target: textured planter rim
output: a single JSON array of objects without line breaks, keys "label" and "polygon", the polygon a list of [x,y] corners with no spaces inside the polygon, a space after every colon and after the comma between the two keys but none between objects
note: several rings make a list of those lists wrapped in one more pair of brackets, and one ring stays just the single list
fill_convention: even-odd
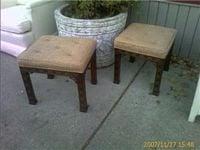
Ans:
[{"label": "textured planter rim", "polygon": [[[94,25],[96,21],[97,23],[98,21],[98,26],[100,22],[101,23],[105,23],[103,22],[108,21],[116,20],[116,18],[120,18],[121,17],[125,15],[123,14],[127,14],[127,12],[123,12],[111,17],[108,17],[96,19],[81,19],[70,17],[63,15],[62,11],[64,11],[62,10],[69,6],[69,4],[66,4],[62,6],[55,10],[55,12],[57,15],[60,11],[60,14],[59,15],[63,18],[61,19],[66,19],[70,20],[68,19],[72,20],[72,23],[70,24],[74,24],[73,22],[79,23],[77,22],[83,23],[83,22],[87,23],[88,21],[92,22],[90,21],[94,21]],[[92,26],[93,25],[89,26],[92,27]]]}]

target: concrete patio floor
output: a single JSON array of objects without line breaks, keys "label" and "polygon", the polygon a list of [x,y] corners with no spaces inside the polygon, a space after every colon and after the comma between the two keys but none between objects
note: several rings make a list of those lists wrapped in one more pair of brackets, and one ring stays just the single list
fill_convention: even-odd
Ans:
[{"label": "concrete patio floor", "polygon": [[161,87],[160,96],[157,97],[149,94],[151,90],[154,79],[155,69],[151,63],[138,59],[133,64],[128,62],[128,58],[123,56],[121,70],[121,83],[118,85],[112,83],[113,79],[113,66],[103,69],[98,70],[98,85],[90,85],[90,75],[88,70],[86,80],[88,102],[90,106],[87,113],[79,113],[78,97],[75,83],[66,77],[57,76],[52,80],[46,79],[46,75],[38,74],[32,74],[31,76],[36,95],[39,102],[36,106],[29,105],[28,101],[19,71],[15,58],[0,52],[1,67],[0,65],[1,77],[0,125],[1,132],[0,143],[0,150],[77,150],[81,149],[94,150],[137,150],[144,149],[144,141],[193,141],[195,145],[196,149],[200,149],[200,118],[196,118],[195,124],[187,121],[192,103],[196,86],[197,78],[189,76],[184,68],[179,65],[171,64],[169,72],[164,72]]}]

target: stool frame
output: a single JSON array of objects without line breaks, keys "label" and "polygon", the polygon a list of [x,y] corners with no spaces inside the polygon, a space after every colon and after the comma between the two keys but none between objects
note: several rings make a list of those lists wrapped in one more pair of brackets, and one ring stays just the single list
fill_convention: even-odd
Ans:
[{"label": "stool frame", "polygon": [[165,59],[163,59],[155,57],[145,55],[132,52],[130,52],[120,49],[115,48],[115,55],[114,72],[114,82],[115,84],[119,84],[120,82],[120,75],[121,59],[121,55],[124,54],[129,55],[130,57],[129,61],[133,63],[136,56],[141,57],[142,57],[152,62],[156,65],[156,73],[155,77],[153,90],[152,94],[156,96],[158,96],[160,91],[160,87],[161,81],[163,70],[168,72],[170,63],[173,47],[174,47],[174,43],[173,43],[169,52]]},{"label": "stool frame", "polygon": [[87,112],[88,107],[86,95],[85,78],[85,74],[88,67],[91,62],[91,83],[93,84],[97,84],[97,80],[96,65],[96,50],[95,50],[86,68],[83,73],[77,73],[73,72],[61,71],[46,69],[42,69],[26,67],[19,66],[22,77],[27,94],[29,102],[29,104],[36,105],[37,103],[37,99],[34,92],[30,76],[30,73],[43,73],[48,75],[48,79],[53,79],[54,77],[54,75],[58,75],[67,76],[70,78],[77,84],[79,97],[79,102],[80,108],[79,106],[80,112]]}]

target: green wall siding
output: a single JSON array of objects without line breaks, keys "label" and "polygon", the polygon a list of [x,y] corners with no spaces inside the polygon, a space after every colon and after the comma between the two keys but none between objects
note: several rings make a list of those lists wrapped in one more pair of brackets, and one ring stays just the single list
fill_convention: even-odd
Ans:
[{"label": "green wall siding", "polygon": [[175,40],[175,44],[173,52],[175,55],[183,57],[192,59],[193,60],[200,60],[200,5],[194,5],[188,4],[178,3],[163,1],[141,1],[138,9],[136,10],[133,8],[130,12],[129,19],[129,23],[132,22],[138,22],[151,24],[164,26],[174,28],[176,28],[178,32]]}]

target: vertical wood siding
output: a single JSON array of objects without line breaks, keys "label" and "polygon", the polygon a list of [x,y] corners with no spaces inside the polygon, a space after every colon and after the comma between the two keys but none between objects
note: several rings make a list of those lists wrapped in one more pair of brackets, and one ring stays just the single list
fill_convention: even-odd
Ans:
[{"label": "vertical wood siding", "polygon": [[132,22],[138,22],[151,24],[164,26],[174,28],[176,28],[178,32],[175,40],[175,44],[173,52],[175,55],[191,59],[197,61],[195,60],[200,60],[200,5],[195,5],[180,3],[171,2],[163,1],[155,1],[151,0],[153,1],[141,1],[138,9],[136,10],[133,8],[130,12],[129,19],[129,23]]}]

